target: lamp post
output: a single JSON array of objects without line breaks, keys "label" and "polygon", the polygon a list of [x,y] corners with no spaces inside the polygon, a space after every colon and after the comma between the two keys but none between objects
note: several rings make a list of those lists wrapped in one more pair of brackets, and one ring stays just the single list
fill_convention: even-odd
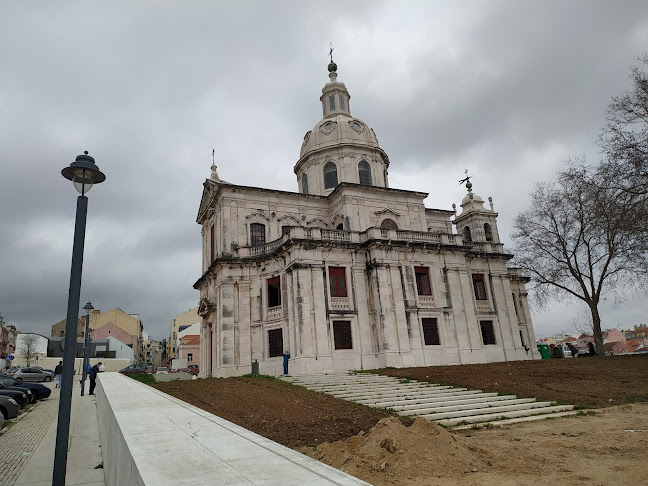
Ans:
[{"label": "lamp post", "polygon": [[89,324],[91,312],[94,308],[90,302],[89,302],[84,306],[84,310],[86,310],[85,339],[84,346],[84,352],[82,369],[81,392],[81,396],[84,396],[85,381],[86,381],[88,363],[89,359],[89,346],[90,342],[89,329]]},{"label": "lamp post", "polygon": [[64,345],[63,365],[58,417],[52,482],[52,486],[65,486],[72,391],[74,379],[74,365],[76,354],[76,339],[78,323],[80,294],[88,198],[84,195],[93,185],[105,181],[105,175],[98,169],[93,158],[85,151],[83,155],[77,156],[75,161],[60,172],[67,179],[72,181],[74,186],[81,195],[77,197],[77,204],[69,290]]}]

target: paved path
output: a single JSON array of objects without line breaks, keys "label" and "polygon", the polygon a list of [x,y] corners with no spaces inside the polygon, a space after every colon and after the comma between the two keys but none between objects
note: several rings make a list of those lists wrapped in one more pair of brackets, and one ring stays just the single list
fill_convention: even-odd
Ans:
[{"label": "paved path", "polygon": [[[52,481],[59,398],[59,389],[53,389],[52,394],[48,399],[38,403],[29,413],[14,424],[11,429],[0,437],[0,486],[50,486]],[[104,481],[95,396],[81,397],[79,386],[75,379],[75,385],[73,390],[66,481],[66,485],[104,486]]]},{"label": "paved path", "polygon": [[14,422],[7,431],[0,435],[0,486],[13,486],[36,450],[53,422],[58,415],[59,389],[54,389],[52,384],[52,395],[47,399],[30,406],[30,411],[22,414]]}]

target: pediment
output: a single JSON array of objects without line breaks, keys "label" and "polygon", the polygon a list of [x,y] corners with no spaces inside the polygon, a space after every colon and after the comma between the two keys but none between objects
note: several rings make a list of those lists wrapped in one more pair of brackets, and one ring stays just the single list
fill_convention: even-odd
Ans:
[{"label": "pediment", "polygon": [[214,310],[217,307],[208,300],[209,299],[203,298],[199,301],[198,309],[197,313],[202,317],[205,317]]},{"label": "pediment", "polygon": [[396,218],[398,218],[402,215],[398,213],[392,210],[392,209],[387,208],[379,211],[376,211],[375,214],[380,217],[381,216],[386,216],[390,215]]},{"label": "pediment", "polygon": [[284,215],[276,219],[280,222],[288,222],[295,223],[292,225],[296,226],[300,226],[299,220],[294,216],[288,215]]},{"label": "pediment", "polygon": [[255,211],[251,213],[247,215],[246,214],[246,219],[257,218],[261,218],[267,220],[265,221],[270,221],[270,218],[261,212],[259,211]]},{"label": "pediment", "polygon": [[326,221],[320,218],[314,218],[306,222],[307,226],[312,226],[318,223],[322,226],[325,227],[329,226],[328,225]]},{"label": "pediment", "polygon": [[197,218],[197,222],[201,224],[201,220],[205,214],[211,214],[207,211],[213,199],[216,190],[216,186],[213,181],[206,180],[203,186],[204,186],[198,213]]}]

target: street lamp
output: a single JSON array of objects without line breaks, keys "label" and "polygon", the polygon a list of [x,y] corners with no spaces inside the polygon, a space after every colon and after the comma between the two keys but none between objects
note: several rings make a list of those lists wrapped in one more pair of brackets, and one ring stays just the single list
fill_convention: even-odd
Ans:
[{"label": "street lamp", "polygon": [[88,302],[83,309],[86,310],[85,340],[84,345],[84,352],[82,369],[81,392],[81,396],[84,396],[84,391],[87,372],[88,363],[89,357],[89,348],[90,341],[89,330],[89,325],[91,312],[94,308],[90,302]]},{"label": "street lamp", "polygon": [[72,181],[77,191],[81,194],[77,199],[77,203],[70,280],[64,346],[63,365],[56,438],[52,486],[65,486],[72,391],[74,379],[74,365],[76,354],[76,341],[84,247],[87,209],[88,198],[84,194],[89,191],[93,184],[97,184],[105,181],[105,175],[98,169],[93,158],[85,150],[84,155],[77,156],[75,161],[61,171],[62,175],[67,179]]}]

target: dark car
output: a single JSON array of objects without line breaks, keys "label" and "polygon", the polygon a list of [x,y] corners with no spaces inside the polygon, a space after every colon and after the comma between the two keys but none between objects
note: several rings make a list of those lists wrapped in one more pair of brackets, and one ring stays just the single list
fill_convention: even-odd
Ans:
[{"label": "dark car", "polygon": [[25,407],[30,402],[31,398],[31,392],[29,398],[25,392],[27,390],[10,390],[0,384],[0,396],[4,396],[12,398],[18,403],[21,409]]},{"label": "dark car", "polygon": [[20,409],[19,405],[12,397],[4,396],[0,395],[0,413],[7,419],[16,418]]},{"label": "dark car", "polygon": [[17,387],[21,389],[28,389],[34,396],[34,400],[41,400],[47,398],[51,395],[51,390],[46,386],[40,384],[32,383],[28,383],[20,382],[9,377],[4,376],[0,376],[0,384],[11,387]]},{"label": "dark car", "polygon": [[147,366],[144,364],[134,364],[120,370],[119,369],[119,373],[128,375],[129,374],[143,374],[147,373]]}]

